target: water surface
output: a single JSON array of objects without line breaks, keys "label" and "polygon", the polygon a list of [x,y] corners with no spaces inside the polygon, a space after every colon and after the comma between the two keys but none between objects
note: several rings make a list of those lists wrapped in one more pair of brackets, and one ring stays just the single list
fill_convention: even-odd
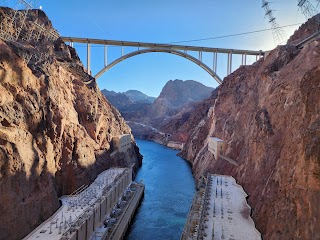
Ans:
[{"label": "water surface", "polygon": [[170,149],[161,145],[151,142],[137,139],[136,141],[143,156],[143,164],[137,174],[136,181],[143,179],[145,186],[145,194],[143,200],[130,229],[127,238],[129,240],[179,240],[190,208],[195,190],[195,186],[190,165],[184,160],[176,155],[178,151]]}]

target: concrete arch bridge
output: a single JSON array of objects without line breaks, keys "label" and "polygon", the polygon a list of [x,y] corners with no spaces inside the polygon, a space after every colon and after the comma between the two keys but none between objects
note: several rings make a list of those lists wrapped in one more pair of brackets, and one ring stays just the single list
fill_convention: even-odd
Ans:
[{"label": "concrete arch bridge", "polygon": [[[217,48],[193,46],[180,45],[164,44],[155,43],[137,42],[96,39],[85,38],[67,37],[61,37],[63,41],[73,46],[74,43],[79,43],[86,44],[87,48],[87,72],[91,74],[91,45],[100,45],[104,46],[104,65],[102,69],[94,75],[94,78],[98,78],[104,73],[117,64],[129,58],[142,54],[154,52],[162,52],[177,55],[187,59],[198,65],[211,75],[215,79],[218,84],[222,84],[222,80],[217,74],[218,60],[218,56],[223,55],[227,55],[227,75],[231,74],[234,55],[241,55],[241,65],[247,65],[247,56],[254,56],[257,60],[264,56],[264,51],[260,51],[232,49]],[[121,46],[121,56],[112,62],[108,64],[108,46]],[[204,62],[202,57],[203,53],[212,53],[213,64],[211,68]],[[136,47],[136,50],[125,54],[125,47]],[[196,58],[187,52],[196,52],[199,58]]]}]

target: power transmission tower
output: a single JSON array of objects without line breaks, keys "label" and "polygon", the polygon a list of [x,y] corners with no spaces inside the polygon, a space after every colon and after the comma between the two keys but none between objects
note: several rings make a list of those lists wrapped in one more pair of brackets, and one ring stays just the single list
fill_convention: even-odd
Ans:
[{"label": "power transmission tower", "polygon": [[[29,21],[27,26],[26,24],[28,16],[30,10],[34,9],[31,4],[34,3],[38,4],[38,0],[11,0],[6,3],[13,6],[11,10],[5,11],[0,15],[0,39],[13,43],[24,42],[32,43],[36,42],[38,43],[41,39],[47,41],[53,41],[57,40],[60,36],[58,32],[55,29],[47,28],[44,23],[37,19],[31,22]],[[44,65],[48,65],[48,61],[50,60],[50,54],[42,52],[37,48],[40,51],[18,51],[17,54],[22,58],[23,58],[26,64],[30,63]]]},{"label": "power transmission tower", "polygon": [[[312,17],[318,13],[317,9],[307,0],[298,0],[298,6],[300,9],[303,15],[305,15],[306,19],[308,19]],[[320,0],[317,1],[320,2]]]},{"label": "power transmission tower", "polygon": [[[27,16],[29,10],[33,9],[32,5],[26,1],[24,0],[17,0],[19,1],[14,1],[15,5],[15,6],[12,12],[7,13],[3,13],[1,17],[0,28],[0,37],[5,40],[17,41],[23,28],[24,27]],[[20,10],[25,10],[23,11],[18,11]],[[13,33],[12,29],[14,29]]]},{"label": "power transmission tower", "polygon": [[264,8],[265,12],[265,16],[267,16],[272,29],[273,37],[275,44],[284,44],[286,40],[286,35],[284,31],[278,24],[276,21],[276,19],[273,14],[273,10],[270,9],[269,2],[265,0],[262,0],[262,8]]}]

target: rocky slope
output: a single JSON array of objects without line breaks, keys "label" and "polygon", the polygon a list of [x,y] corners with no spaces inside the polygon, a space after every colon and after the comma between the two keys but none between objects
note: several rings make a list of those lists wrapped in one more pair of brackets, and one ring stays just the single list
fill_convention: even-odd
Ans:
[{"label": "rocky slope", "polygon": [[[65,194],[69,194],[82,185],[91,183],[100,172],[112,166],[129,166],[134,164],[136,169],[141,162],[141,156],[135,144],[127,153],[110,157],[111,150],[110,145],[112,136],[132,132],[120,114],[105,98],[98,88],[94,79],[84,72],[82,65],[73,48],[66,46],[60,39],[54,40],[45,35],[52,29],[50,22],[42,11],[38,10],[29,11],[28,20],[22,32],[26,33],[33,28],[35,19],[43,24],[48,31],[43,32],[40,38],[40,42],[19,40],[16,42],[0,40],[0,194],[0,239],[12,240],[20,239],[55,212],[59,207],[58,197]],[[22,58],[25,53],[33,54],[28,66]],[[11,9],[1,8],[0,15],[10,13]],[[46,52],[48,56],[40,59]],[[13,28],[8,31],[17,31]]]},{"label": "rocky slope", "polygon": [[104,89],[101,91],[110,103],[114,106],[120,111],[126,111],[128,107],[135,103],[135,102],[123,93],[117,93],[113,91],[109,91]]},{"label": "rocky slope", "polygon": [[155,97],[151,97],[139,91],[135,90],[129,90],[125,92],[124,93],[124,94],[134,101],[136,102],[145,103],[153,103],[156,98]]},{"label": "rocky slope", "polygon": [[104,89],[102,92],[110,103],[118,109],[122,114],[125,113],[139,112],[141,109],[150,108],[152,103],[153,103],[155,98],[151,97],[148,96],[139,91],[135,90],[130,90],[122,93],[118,93],[113,91],[109,91]]},{"label": "rocky slope", "polygon": [[182,81],[182,80],[171,80],[166,83],[161,92],[159,96],[152,105],[152,108],[149,114],[152,122],[156,123],[162,121],[164,117],[168,116],[172,116],[175,111],[183,106],[185,106],[189,103],[199,101],[209,97],[213,89],[193,80]]},{"label": "rocky slope", "polygon": [[170,123],[176,119],[179,121],[189,114],[196,105],[195,102],[209,97],[213,89],[193,80],[181,81],[183,80],[169,80],[163,88],[158,98],[150,105],[140,106],[140,109],[132,109],[135,111],[127,112],[121,112],[132,129],[134,135],[144,139],[151,140],[166,145],[169,139],[168,136],[175,130],[170,127]]},{"label": "rocky slope", "polygon": [[[227,77],[210,98],[199,104],[195,111],[191,112],[185,121],[176,120],[170,124],[176,124],[180,131],[185,133],[186,145],[181,155],[192,163],[194,174],[198,178],[207,172],[231,175],[241,184],[249,195],[248,200],[253,210],[253,217],[259,230],[265,239],[320,239],[320,136],[320,42],[319,38],[298,49],[292,45],[280,46],[275,49],[265,58],[250,66],[243,66]],[[216,159],[208,150],[207,137],[214,136],[226,141],[228,145],[225,155],[237,161],[239,166],[234,166],[221,159]],[[307,37],[309,30],[304,27],[311,25],[309,23],[301,27],[291,39],[291,41]]]}]

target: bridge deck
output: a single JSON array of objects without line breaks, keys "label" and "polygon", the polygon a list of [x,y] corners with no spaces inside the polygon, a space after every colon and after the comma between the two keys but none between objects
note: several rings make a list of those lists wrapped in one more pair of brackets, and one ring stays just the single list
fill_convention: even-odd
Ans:
[{"label": "bridge deck", "polygon": [[257,56],[263,56],[264,52],[263,51],[245,50],[234,49],[218,48],[202,47],[196,46],[190,46],[180,45],[168,44],[150,43],[144,42],[124,41],[114,40],[92,39],[88,38],[66,37],[61,37],[62,40],[66,42],[86,43],[103,45],[120,46],[140,47],[143,48],[166,48],[178,50],[189,51],[211,52],[224,53],[243,54]]}]

